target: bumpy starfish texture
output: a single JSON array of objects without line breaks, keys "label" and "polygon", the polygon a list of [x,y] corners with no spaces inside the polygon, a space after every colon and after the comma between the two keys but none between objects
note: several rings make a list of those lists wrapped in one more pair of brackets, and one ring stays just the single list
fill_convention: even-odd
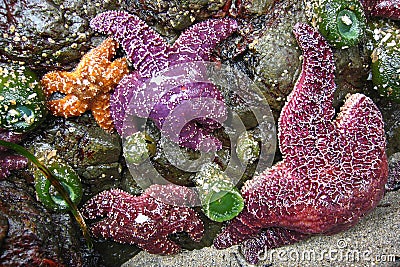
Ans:
[{"label": "bumpy starfish texture", "polygon": [[249,263],[256,264],[260,258],[266,250],[275,248],[284,245],[288,245],[299,241],[305,239],[310,235],[282,228],[267,228],[259,233],[257,236],[248,239],[243,242],[241,249],[242,254]]},{"label": "bumpy starfish texture", "polygon": [[59,71],[51,72],[45,75],[41,82],[47,98],[50,99],[54,93],[58,92],[66,95],[61,99],[47,101],[49,110],[55,115],[67,117],[78,116],[90,109],[96,121],[104,130],[111,131],[113,128],[113,123],[110,114],[109,105],[110,107],[110,93],[118,83],[124,75],[128,74],[128,66],[125,58],[121,58],[111,61],[115,55],[118,43],[109,37],[102,44],[88,52],[81,60],[75,70],[71,72]]},{"label": "bumpy starfish texture", "polygon": [[[10,174],[10,171],[19,170],[25,168],[28,162],[26,158],[19,155],[15,155],[10,153],[6,148],[0,146],[0,180],[7,178]],[[4,129],[0,129],[0,140],[16,143],[20,142],[24,136],[23,134],[15,133]]]},{"label": "bumpy starfish texture", "polygon": [[167,255],[176,253],[180,251],[180,247],[175,243],[168,239],[168,234],[186,231],[194,241],[198,241],[203,237],[204,226],[197,213],[192,209],[186,206],[192,206],[196,201],[197,196],[190,189],[183,187],[171,184],[169,185],[151,185],[141,196],[135,196],[118,189],[114,189],[100,193],[88,201],[83,208],[83,213],[85,217],[92,219],[106,216],[106,218],[94,224],[91,229],[94,235],[112,239],[117,242],[124,243],[135,244],[150,253]]},{"label": "bumpy starfish texture", "polygon": [[310,26],[298,23],[293,30],[304,57],[301,74],[281,113],[278,124],[280,149],[283,155],[283,160],[246,183],[241,190],[245,201],[245,208],[241,214],[233,220],[228,225],[216,239],[214,243],[217,248],[225,248],[257,236],[262,229],[274,227],[286,229],[304,234],[332,234],[351,227],[364,215],[376,206],[384,194],[384,187],[387,180],[388,168],[385,150],[385,137],[381,113],[370,99],[363,94],[355,94],[348,97],[338,116],[334,119],[335,111],[332,106],[333,96],[336,86],[334,82],[334,64],[332,51],[322,36]]},{"label": "bumpy starfish texture", "polygon": [[400,0],[360,0],[360,1],[363,5],[365,10],[370,16],[374,16],[379,17],[388,18],[396,20],[400,20]]},{"label": "bumpy starfish texture", "polygon": [[[103,33],[110,34],[121,44],[136,71],[122,79],[111,97],[111,113],[117,130],[120,134],[127,131],[126,127],[134,127],[124,125],[124,119],[129,108],[131,115],[153,119],[160,129],[168,115],[171,120],[180,120],[180,115],[172,115],[172,110],[186,100],[208,98],[214,99],[222,103],[216,110],[210,110],[209,113],[217,115],[216,121],[202,118],[192,120],[184,126],[177,142],[184,146],[198,150],[202,146],[198,144],[206,140],[208,143],[203,145],[204,150],[221,149],[221,142],[212,136],[211,132],[222,125],[217,122],[226,119],[226,112],[221,106],[225,107],[222,96],[215,86],[205,83],[199,83],[185,84],[181,87],[166,91],[161,89],[157,90],[146,90],[144,85],[149,78],[154,77],[172,66],[182,63],[210,60],[211,54],[217,44],[233,33],[237,28],[237,22],[229,18],[209,20],[196,24],[182,33],[173,45],[168,45],[161,36],[137,17],[128,13],[120,11],[110,11],[97,15],[91,22],[92,28]],[[135,106],[127,108],[131,102]],[[186,110],[188,114],[194,111]],[[131,132],[136,132],[134,128]]]}]

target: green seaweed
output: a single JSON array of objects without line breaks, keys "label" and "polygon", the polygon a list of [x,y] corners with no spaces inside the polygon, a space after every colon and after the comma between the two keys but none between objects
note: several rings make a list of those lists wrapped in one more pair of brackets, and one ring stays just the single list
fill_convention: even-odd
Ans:
[{"label": "green seaweed", "polygon": [[90,235],[86,224],[84,219],[82,215],[78,209],[76,204],[71,199],[68,192],[55,174],[37,159],[36,157],[23,147],[14,143],[9,142],[0,140],[0,145],[8,148],[27,158],[30,161],[38,168],[49,181],[53,187],[57,190],[58,193],[68,206],[75,219],[79,225],[87,242],[88,247],[91,248],[93,247]]}]

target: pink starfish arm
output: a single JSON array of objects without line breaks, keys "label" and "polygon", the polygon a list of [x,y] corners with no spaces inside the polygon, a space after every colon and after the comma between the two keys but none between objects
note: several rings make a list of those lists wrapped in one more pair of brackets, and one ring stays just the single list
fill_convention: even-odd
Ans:
[{"label": "pink starfish arm", "polygon": [[117,189],[112,190],[104,191],[98,194],[92,198],[86,203],[82,213],[86,218],[93,219],[97,217],[103,217],[112,211],[113,207],[117,205],[121,196],[124,197],[131,198],[131,195],[121,190]]},{"label": "pink starfish arm", "polygon": [[152,197],[159,201],[172,205],[177,206],[195,206],[198,201],[198,195],[192,190],[186,187],[173,184],[167,184],[165,185],[154,185],[149,187],[145,191],[147,195]]},{"label": "pink starfish arm", "polygon": [[126,52],[133,65],[134,68],[138,70],[142,77],[150,77],[154,74],[165,69],[168,65],[167,58],[167,45],[161,36],[145,23],[136,16],[123,11],[109,11],[100,14],[91,20],[90,24],[91,28],[100,32],[113,35],[114,38],[119,41]]},{"label": "pink starfish arm", "polygon": [[214,242],[217,248],[224,248],[256,236],[262,228],[279,227],[305,234],[327,233],[331,234],[348,228],[356,223],[359,218],[375,207],[383,195],[387,176],[387,161],[385,151],[385,136],[382,117],[379,111],[372,101],[364,95],[358,94],[351,96],[342,108],[341,112],[335,120],[332,99],[335,86],[333,79],[334,70],[332,52],[321,35],[308,25],[297,24],[293,30],[304,55],[302,73],[281,114],[279,121],[279,138],[283,160],[260,175],[247,182],[241,190],[246,204],[244,211],[226,227]]},{"label": "pink starfish arm", "polygon": [[174,242],[170,240],[166,239],[161,240],[159,239],[150,239],[148,240],[144,240],[138,244],[141,248],[148,252],[152,254],[171,255],[181,252],[181,248]]},{"label": "pink starfish arm", "polygon": [[172,52],[169,57],[170,61],[175,63],[193,61],[211,61],[210,57],[216,46],[223,40],[230,36],[234,32],[236,31],[238,26],[235,20],[228,18],[222,19],[210,19],[196,24],[185,30],[175,42],[172,47]]},{"label": "pink starfish arm", "polygon": [[256,264],[266,251],[267,250],[294,243],[307,238],[309,235],[286,229],[282,228],[269,228],[264,230],[257,236],[253,238],[247,239],[243,244],[241,250],[247,262],[252,264]]},{"label": "pink starfish arm", "polygon": [[129,112],[130,108],[129,106],[130,102],[126,100],[138,95],[143,94],[143,89],[144,79],[141,78],[138,72],[133,72],[123,77],[111,95],[110,100],[110,113],[117,131],[121,136],[123,131],[125,136],[128,136],[138,131],[134,120],[133,115],[128,115],[133,113]]},{"label": "pink starfish arm", "polygon": [[398,20],[400,20],[400,1],[398,0],[386,0],[382,1],[379,1],[371,12],[371,16],[376,16],[388,18]]},{"label": "pink starfish arm", "polygon": [[10,171],[24,169],[27,165],[28,161],[25,157],[17,155],[9,155],[5,152],[0,152],[0,180],[1,180],[5,178],[10,175]]},{"label": "pink starfish arm", "polygon": [[164,254],[170,254],[178,252],[181,249],[167,237],[171,234],[186,231],[193,240],[198,241],[202,238],[204,229],[203,224],[198,215],[194,210],[185,206],[177,206],[167,203],[170,202],[178,204],[185,200],[180,197],[188,197],[189,202],[195,195],[189,189],[174,185],[152,185],[141,196],[133,196],[121,190],[115,189],[101,193],[90,200],[83,206],[83,215],[88,218],[102,217],[106,216],[106,218],[94,224],[91,229],[94,235],[112,239],[118,242],[123,243],[136,244],[140,247],[151,253]]},{"label": "pink starfish arm", "polygon": [[360,0],[364,8],[366,13],[372,16],[387,18],[396,20],[400,20],[400,0]]},{"label": "pink starfish arm", "polygon": [[[332,105],[333,98],[333,94],[336,88],[334,81],[334,76],[335,68],[332,51],[317,31],[310,31],[309,26],[297,24],[294,33],[303,52],[303,56],[302,71],[293,91],[288,97],[288,100],[281,113],[278,124],[278,135],[280,148],[285,159],[285,163],[294,166],[298,165],[299,157],[303,158],[307,158],[318,153],[318,148],[312,145],[321,137],[325,136],[333,130],[333,126],[330,122],[334,116],[335,111]],[[308,162],[311,160],[304,159]]]}]

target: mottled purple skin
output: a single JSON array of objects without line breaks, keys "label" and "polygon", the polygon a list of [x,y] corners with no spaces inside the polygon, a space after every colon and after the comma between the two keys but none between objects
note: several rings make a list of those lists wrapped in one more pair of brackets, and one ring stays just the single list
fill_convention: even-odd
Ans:
[{"label": "mottled purple skin", "polygon": [[392,162],[389,164],[388,181],[385,187],[386,190],[389,191],[395,191],[400,189],[400,160],[399,160],[395,162]]},{"label": "mottled purple skin", "polygon": [[92,233],[97,237],[101,236],[122,243],[135,244],[149,253],[165,255],[176,254],[181,250],[179,246],[168,238],[168,235],[179,232],[187,232],[190,237],[195,241],[200,241],[203,235],[204,227],[199,215],[192,209],[186,206],[192,205],[197,202],[197,197],[192,190],[185,187],[170,184],[168,185],[151,185],[141,196],[133,196],[128,193],[118,189],[114,189],[103,192],[95,196],[86,203],[82,210],[83,214],[86,218],[93,219],[100,217],[107,217],[91,226]]},{"label": "mottled purple skin", "polygon": [[[301,74],[281,113],[278,123],[278,135],[280,148],[283,155],[283,160],[261,174],[246,182],[241,191],[245,201],[245,207],[241,214],[230,222],[214,242],[215,247],[221,249],[237,244],[254,237],[263,239],[259,236],[263,229],[281,228],[307,235],[312,234],[332,234],[348,228],[357,223],[359,219],[376,206],[384,194],[388,173],[388,166],[385,150],[385,135],[381,113],[371,99],[361,94],[355,94],[348,97],[339,114],[335,118],[335,110],[332,105],[335,88],[334,75],[335,68],[332,51],[322,36],[313,27],[303,24],[297,24],[294,28],[294,33],[304,57]],[[284,245],[286,240],[282,240],[275,245]],[[257,257],[253,255],[248,258]]]},{"label": "mottled purple skin", "polygon": [[[172,120],[180,120],[179,116],[171,115],[172,109],[184,101],[199,98],[212,98],[218,100],[223,104],[223,97],[217,88],[207,83],[201,83],[185,84],[186,90],[186,95],[182,95],[182,90],[175,88],[171,90],[145,90],[144,85],[149,78],[154,77],[169,68],[178,64],[201,61],[210,61],[212,52],[218,43],[230,36],[237,28],[236,21],[228,18],[207,20],[194,25],[182,33],[172,46],[166,43],[162,37],[137,17],[128,13],[120,11],[109,11],[97,15],[91,22],[91,27],[100,32],[112,35],[122,46],[136,71],[124,77],[111,96],[111,112],[117,131],[121,134],[125,132],[131,133],[137,131],[132,124],[124,125],[124,120],[128,109],[132,111],[131,115],[153,119],[158,127],[162,128],[163,121],[167,116],[172,116]],[[183,129],[177,141],[180,145],[197,150],[213,150],[221,148],[221,142],[212,136],[212,132],[222,124],[199,118],[190,122]],[[208,113],[219,115],[214,119],[220,122],[226,120],[226,111],[212,110]],[[199,146],[204,140],[211,141],[209,146]],[[151,115],[147,111],[149,103],[152,109]],[[131,102],[137,107],[128,108]],[[133,127],[133,129],[125,129],[125,127]],[[188,113],[194,112],[188,109]],[[169,138],[174,139],[172,134]]]},{"label": "mottled purple skin", "polygon": [[[7,148],[0,146],[0,180],[7,178],[10,174],[10,171],[17,170],[25,168],[28,162],[26,158],[19,155],[15,155],[10,153]],[[12,132],[4,129],[0,129],[0,140],[9,142],[18,143],[23,139],[24,135]]]},{"label": "mottled purple skin", "polygon": [[310,235],[282,228],[267,228],[254,237],[246,240],[242,243],[241,251],[247,262],[252,264],[256,264],[266,251],[267,250],[275,248],[285,245],[292,244],[305,239],[310,236]]},{"label": "mottled purple skin", "polygon": [[369,15],[373,17],[380,17],[387,18],[395,20],[400,20],[400,0],[360,0],[360,1],[364,7],[365,12]]}]

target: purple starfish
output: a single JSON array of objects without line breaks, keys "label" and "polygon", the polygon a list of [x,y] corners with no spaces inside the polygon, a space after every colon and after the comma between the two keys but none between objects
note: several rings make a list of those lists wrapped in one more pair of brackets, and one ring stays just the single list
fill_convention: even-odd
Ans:
[{"label": "purple starfish", "polygon": [[118,242],[123,243],[135,244],[150,253],[167,255],[176,253],[180,251],[180,247],[175,243],[167,238],[169,234],[186,231],[194,241],[198,241],[203,237],[204,226],[197,213],[192,209],[186,206],[193,206],[197,201],[197,195],[191,190],[185,187],[170,184],[168,185],[151,185],[141,196],[133,196],[128,193],[118,189],[114,189],[100,193],[88,201],[83,208],[83,213],[85,217],[92,219],[107,216],[104,219],[94,224],[91,228],[94,235],[112,239]]},{"label": "purple starfish", "polygon": [[364,7],[366,13],[372,16],[387,18],[393,19],[396,20],[400,20],[400,0],[360,0],[360,1]]},{"label": "purple starfish", "polygon": [[[283,160],[246,183],[242,189],[242,194],[245,200],[245,208],[239,216],[232,220],[214,242],[215,247],[222,249],[253,238],[258,242],[268,245],[262,233],[263,229],[273,228],[279,235],[272,247],[280,246],[306,237],[311,234],[332,234],[351,227],[363,216],[377,205],[384,193],[384,189],[388,174],[388,166],[385,151],[385,135],[381,113],[371,99],[361,94],[350,95],[336,118],[332,103],[335,89],[334,76],[335,69],[332,51],[322,36],[310,26],[298,23],[293,30],[304,57],[301,74],[281,113],[279,120],[279,143],[283,156]],[[244,243],[248,259],[256,262],[260,247],[252,242],[248,241]],[[286,230],[290,230],[286,238],[281,233]]]},{"label": "purple starfish", "polygon": [[[8,152],[6,148],[0,146],[0,180],[4,179],[10,175],[10,171],[22,169],[27,166],[27,159],[19,155],[15,155]],[[0,140],[16,143],[20,142],[23,138],[23,135],[6,130],[0,128]]]},{"label": "purple starfish", "polygon": [[[171,45],[167,44],[163,38],[136,16],[120,11],[110,11],[97,15],[91,22],[92,28],[103,33],[110,34],[120,42],[136,72],[124,77],[120,82],[111,97],[111,113],[117,130],[120,134],[128,132],[127,127],[133,127],[133,125],[124,125],[124,120],[127,114],[152,119],[161,130],[165,120],[175,121],[180,125],[187,117],[194,118],[185,122],[178,138],[174,138],[169,129],[163,129],[169,138],[186,147],[198,150],[213,150],[221,148],[221,142],[212,135],[212,131],[221,126],[220,122],[226,120],[226,112],[222,95],[216,87],[209,83],[200,82],[179,84],[171,88],[149,88],[146,83],[150,78],[158,75],[171,67],[191,62],[201,62],[210,61],[212,52],[217,44],[233,33],[237,28],[236,21],[228,18],[207,20],[194,25],[182,33],[180,37]],[[202,104],[206,103],[213,99],[219,102],[219,105],[210,105],[203,109],[209,109],[207,113],[213,115],[212,119],[198,116],[194,110],[182,110],[178,112],[172,112],[177,106],[194,99],[203,99]],[[129,134],[137,130],[133,128]]]}]

